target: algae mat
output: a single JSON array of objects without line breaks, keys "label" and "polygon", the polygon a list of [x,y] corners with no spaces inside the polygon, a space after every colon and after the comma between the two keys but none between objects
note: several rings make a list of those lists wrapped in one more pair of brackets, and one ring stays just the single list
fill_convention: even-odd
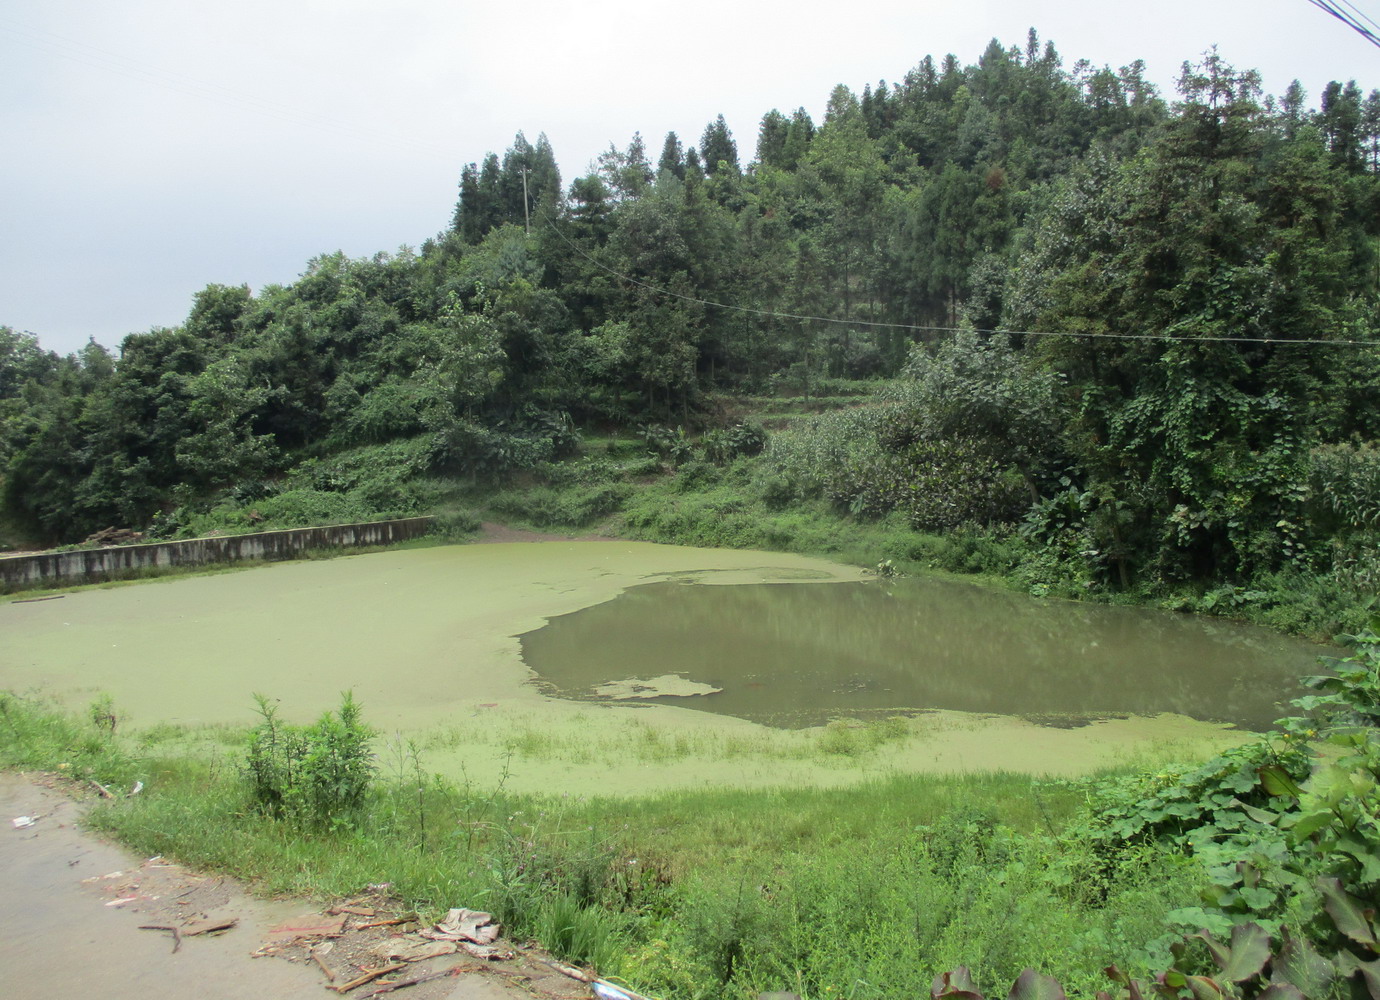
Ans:
[{"label": "algae mat", "polygon": [[879,773],[1003,768],[1076,775],[1132,756],[1190,746],[1196,751],[1242,740],[1243,735],[1176,716],[1111,721],[1075,730],[1048,730],[1008,718],[934,712],[909,721],[904,732],[830,728],[791,733],[678,708],[578,704],[547,698],[533,685],[517,637],[551,618],[604,602],[637,584],[670,580],[714,584],[860,581],[861,571],[818,559],[776,553],[700,549],[631,542],[545,542],[437,547],[271,565],[249,571],[76,592],[58,600],[0,605],[0,689],[44,694],[76,709],[108,693],[125,728],[251,726],[256,691],[279,700],[284,719],[308,722],[350,689],[398,754],[407,739],[425,751],[428,768],[488,784],[502,774],[509,788],[613,793],[702,784],[846,783]]}]

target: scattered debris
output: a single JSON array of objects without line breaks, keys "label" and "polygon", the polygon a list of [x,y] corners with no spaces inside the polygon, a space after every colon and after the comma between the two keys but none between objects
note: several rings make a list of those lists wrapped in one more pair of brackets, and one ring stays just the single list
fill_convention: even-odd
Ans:
[{"label": "scattered debris", "polygon": [[551,959],[539,959],[543,964],[564,975],[577,981],[584,983],[591,983],[592,978],[579,969]]},{"label": "scattered debris", "polygon": [[600,1000],[649,1000],[644,996],[600,979],[592,981],[590,985],[596,997]]},{"label": "scattered debris", "polygon": [[173,949],[173,953],[180,951],[182,934],[179,928],[173,925],[151,925],[139,925],[138,929],[164,931],[171,932],[174,942]]},{"label": "scattered debris", "polygon": [[143,541],[144,535],[140,532],[125,528],[116,528],[112,526],[93,533],[86,538],[82,544],[86,545],[107,546],[135,544]]},{"label": "scattered debris", "polygon": [[315,914],[310,914],[291,919],[269,930],[265,937],[268,944],[285,944],[302,938],[320,938],[339,937],[344,933],[346,916],[326,917]]},{"label": "scattered debris", "polygon": [[338,993],[342,994],[380,978],[391,973],[407,968],[406,962],[387,965],[381,968],[365,970],[361,976],[345,984],[327,987]]},{"label": "scattered debris", "polygon": [[132,896],[122,897],[108,901],[104,905],[108,907],[120,907],[126,904],[137,901],[140,897],[137,895]]},{"label": "scattered debris", "polygon": [[102,797],[111,799],[115,798],[114,793],[106,786],[92,779],[90,782],[100,793]]},{"label": "scattered debris", "polygon": [[193,936],[217,934],[233,928],[238,924],[238,918],[225,918],[223,919],[209,919],[186,924],[181,929],[181,934],[188,937]]},{"label": "scattered debris", "polygon": [[396,926],[416,922],[417,918],[415,914],[409,914],[401,917],[386,919],[369,922],[355,923],[354,929],[359,930],[390,926]]},{"label": "scattered debris", "polygon": [[327,941],[312,947],[309,951],[309,955],[321,970],[329,982],[334,982],[336,978],[335,973],[326,965],[322,959],[322,954],[328,953],[331,947],[331,942]]},{"label": "scattered debris", "polygon": [[487,945],[498,939],[501,929],[490,913],[462,908],[454,908],[448,911],[447,916],[432,929],[421,931],[421,936],[433,940],[466,941],[481,945]]},{"label": "scattered debris", "polygon": [[36,817],[24,816],[13,818],[12,824],[15,829],[25,829],[33,826],[36,821]]},{"label": "scattered debris", "polygon": [[128,795],[130,797],[137,795],[145,788],[144,783],[137,779],[134,785]]},{"label": "scattered debris", "polygon": [[373,907],[368,907],[345,905],[338,905],[329,909],[327,913],[334,915],[345,914],[364,917],[372,917],[376,915],[376,911]]},{"label": "scattered debris", "polygon": [[515,953],[510,949],[492,945],[484,945],[476,944],[466,941],[462,941],[457,944],[459,948],[475,958],[487,961],[507,961],[515,958]]},{"label": "scattered debris", "polygon": [[400,989],[443,978],[456,976],[465,971],[470,971],[468,966],[458,965],[447,970],[426,974],[406,980],[385,984],[366,994],[361,995],[360,1000],[365,1000]]},{"label": "scattered debris", "polygon": [[445,941],[410,940],[406,937],[392,937],[374,946],[371,953],[382,961],[401,961],[409,964],[456,953],[457,943]]}]

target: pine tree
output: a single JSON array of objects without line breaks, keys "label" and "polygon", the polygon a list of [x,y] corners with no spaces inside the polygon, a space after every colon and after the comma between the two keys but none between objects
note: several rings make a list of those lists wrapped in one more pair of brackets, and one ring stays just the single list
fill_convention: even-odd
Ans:
[{"label": "pine tree", "polygon": [[484,160],[479,174],[477,206],[478,232],[480,237],[504,221],[501,188],[502,171],[498,157],[495,153],[489,153]]},{"label": "pine tree", "polygon": [[735,173],[739,171],[738,151],[723,115],[719,114],[716,119],[707,126],[701,139],[700,150],[707,174],[714,175],[723,167]]},{"label": "pine tree", "polygon": [[807,111],[801,106],[793,113],[782,149],[780,165],[785,169],[794,170],[806,155],[814,138],[815,128]]},{"label": "pine tree", "polygon": [[452,228],[459,233],[466,242],[476,242],[482,234],[478,232],[480,224],[479,176],[477,164],[471,163],[462,168],[460,184],[460,192],[452,222]]},{"label": "pine tree", "polygon": [[524,187],[524,174],[530,173],[534,163],[534,149],[523,133],[518,131],[511,147],[507,151],[503,159],[500,187],[502,221],[522,225],[530,208],[527,199],[530,195],[530,177]]},{"label": "pine tree", "polygon": [[685,172],[684,156],[681,142],[674,131],[670,131],[666,135],[661,155],[658,162],[657,173],[668,172],[680,179],[684,180]]},{"label": "pine tree", "polygon": [[562,196],[562,180],[551,143],[543,131],[539,136],[532,155],[532,163],[529,178],[529,191],[532,208],[534,226],[538,224],[539,218],[547,222],[555,221],[559,214]]},{"label": "pine tree", "polygon": [[790,125],[789,121],[780,111],[773,109],[764,116],[760,125],[756,156],[757,162],[765,166],[781,166],[785,146]]}]

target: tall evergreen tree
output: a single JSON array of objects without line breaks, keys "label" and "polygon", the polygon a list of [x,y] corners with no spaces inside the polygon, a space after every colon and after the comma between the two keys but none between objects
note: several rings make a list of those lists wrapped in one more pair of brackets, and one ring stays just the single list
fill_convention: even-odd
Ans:
[{"label": "tall evergreen tree", "polygon": [[773,109],[764,116],[759,127],[759,131],[756,154],[756,160],[760,165],[781,167],[789,128],[789,120],[780,111]]},{"label": "tall evergreen tree", "polygon": [[785,169],[792,170],[796,168],[808,151],[814,137],[815,129],[812,119],[804,107],[799,107],[792,115],[787,131],[781,154],[781,166]]},{"label": "tall evergreen tree", "polygon": [[682,144],[675,131],[669,131],[665,138],[661,155],[658,162],[657,173],[667,172],[683,180],[685,175],[685,165]]},{"label": "tall evergreen tree", "polygon": [[724,168],[736,174],[740,170],[737,146],[726,123],[724,116],[720,113],[716,119],[707,126],[703,134],[699,148],[706,173],[712,176]]},{"label": "tall evergreen tree", "polygon": [[533,150],[529,182],[529,192],[533,215],[533,224],[552,222],[558,218],[562,200],[562,179],[552,146],[546,134],[541,132]]},{"label": "tall evergreen tree", "polygon": [[481,167],[478,180],[477,217],[478,232],[481,236],[504,221],[505,215],[502,194],[502,171],[498,155],[492,152],[486,155]]}]

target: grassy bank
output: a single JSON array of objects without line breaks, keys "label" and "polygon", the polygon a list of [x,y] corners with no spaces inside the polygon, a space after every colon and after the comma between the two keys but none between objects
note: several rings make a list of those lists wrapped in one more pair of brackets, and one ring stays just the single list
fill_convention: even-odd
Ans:
[{"label": "grassy bank", "polygon": [[[761,991],[791,989],[807,1000],[845,996],[873,1000],[922,995],[935,976],[964,964],[980,989],[998,995],[1027,967],[1055,974],[1075,997],[1104,988],[1108,963],[1137,978],[1175,963],[1175,977],[1227,969],[1239,985],[1224,996],[1259,996],[1267,974],[1278,978],[1271,997],[1346,997],[1354,974],[1378,962],[1369,907],[1380,891],[1375,849],[1380,845],[1380,744],[1375,743],[1380,635],[1356,636],[1357,654],[1311,684],[1319,693],[1299,703],[1311,712],[1265,741],[1228,751],[1209,761],[1060,782],[1002,773],[879,777],[839,789],[781,787],[755,791],[699,789],[621,798],[510,793],[503,782],[446,781],[429,773],[424,751],[415,743],[379,742],[349,697],[311,726],[283,726],[268,708],[252,731],[223,727],[200,734],[209,751],[177,754],[175,733],[125,733],[106,698],[80,719],[9,694],[0,696],[0,764],[64,774],[76,789],[114,789],[90,819],[137,850],[240,876],[267,892],[330,898],[387,882],[401,903],[428,915],[462,904],[496,912],[511,932],[667,1000],[755,997]],[[1314,768],[1305,739],[1331,732],[1324,766]],[[1195,949],[1170,951],[1186,934],[1194,934]]]},{"label": "grassy bank", "polygon": [[431,914],[461,904],[495,911],[513,932],[665,998],[750,997],[763,990],[794,988],[809,998],[921,995],[936,974],[966,963],[985,987],[999,991],[1027,965],[1059,972],[1069,987],[1094,988],[1109,954],[1143,972],[1162,956],[1146,945],[1161,935],[1167,913],[1193,901],[1200,874],[1181,857],[1149,848],[1129,854],[1094,886],[1087,876],[1098,864],[1086,844],[1062,834],[1082,809],[1091,785],[1006,774],[876,779],[845,790],[694,791],[621,799],[521,795],[448,783],[430,776],[415,746],[384,753],[366,796],[349,811],[270,817],[258,808],[243,766],[246,733],[220,732],[221,753],[193,758],[161,756],[156,743],[140,746],[103,725],[98,710],[82,721],[7,696],[0,745],[5,765],[42,768],[122,790],[145,781],[140,795],[99,805],[91,820],[135,849],[246,877],[263,891],[332,898],[386,881],[405,904]]}]

